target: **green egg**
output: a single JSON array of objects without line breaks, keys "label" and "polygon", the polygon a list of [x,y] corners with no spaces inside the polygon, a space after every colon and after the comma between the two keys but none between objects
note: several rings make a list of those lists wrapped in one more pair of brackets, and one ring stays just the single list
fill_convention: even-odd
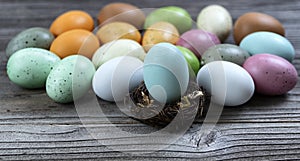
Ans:
[{"label": "green egg", "polygon": [[25,48],[27,49],[23,49],[19,50],[12,55],[9,59],[7,63],[7,73],[10,80],[14,83],[24,88],[33,89],[37,88],[41,88],[45,86],[46,80],[48,75],[52,69],[60,60],[58,56],[51,52],[47,50],[38,48]]},{"label": "green egg", "polygon": [[13,39],[11,39],[7,46],[6,51],[7,58],[8,56],[9,58],[12,54],[21,49],[32,47],[37,48],[49,49],[51,44],[54,39],[54,37],[53,35],[48,29],[39,27],[34,27],[25,30],[16,35]]},{"label": "green egg", "polygon": [[204,64],[214,61],[222,60],[231,62],[237,64],[241,66],[246,60],[246,59],[250,57],[250,55],[247,51],[243,49],[238,46],[230,44],[219,44],[212,47],[211,47],[207,50],[205,52],[202,56],[202,60]]},{"label": "green egg", "polygon": [[155,10],[150,13],[146,18],[144,26],[145,30],[146,29],[153,24],[157,22],[162,21],[168,22],[174,25],[178,30],[180,34],[181,34],[191,29],[192,27],[192,19],[189,13],[184,9],[180,7],[174,6],[166,6],[168,7],[163,7]]},{"label": "green egg", "polygon": [[188,63],[193,70],[195,74],[197,74],[200,68],[200,63],[198,59],[192,51],[187,48],[180,46],[176,46],[181,52]]},{"label": "green egg", "polygon": [[83,56],[79,55],[73,55],[65,58],[56,65],[49,75],[46,82],[46,91],[49,97],[56,102],[61,103],[69,103],[83,96],[88,92],[91,87],[92,83],[92,79],[95,72],[95,68],[92,62],[87,58]]}]

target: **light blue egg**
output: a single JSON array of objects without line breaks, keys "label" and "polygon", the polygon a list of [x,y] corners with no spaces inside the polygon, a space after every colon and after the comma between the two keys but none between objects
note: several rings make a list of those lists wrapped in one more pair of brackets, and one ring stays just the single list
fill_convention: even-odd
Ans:
[{"label": "light blue egg", "polygon": [[288,40],[284,37],[278,34],[270,32],[257,32],[250,34],[243,39],[240,44],[240,47],[247,51],[252,55],[258,54],[265,53],[273,54],[284,58],[289,61],[290,61],[291,63],[295,56],[295,51],[292,45],[289,40]]},{"label": "light blue egg", "polygon": [[144,69],[143,71],[145,84],[151,96],[156,100],[162,103],[171,103],[180,99],[180,98],[186,91],[188,86],[189,78],[189,72],[188,65],[183,55],[182,55],[177,47],[169,43],[159,43],[152,47],[147,54],[144,61]]}]

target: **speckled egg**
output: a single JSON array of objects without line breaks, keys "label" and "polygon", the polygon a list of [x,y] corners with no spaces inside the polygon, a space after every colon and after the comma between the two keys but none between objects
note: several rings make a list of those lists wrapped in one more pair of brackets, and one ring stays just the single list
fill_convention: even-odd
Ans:
[{"label": "speckled egg", "polygon": [[54,35],[47,29],[39,27],[32,27],[34,28],[30,28],[23,31],[18,34],[12,39],[9,42],[6,49],[6,56],[9,57],[18,50],[31,47],[36,48],[38,48],[49,49],[51,44],[54,39]]},{"label": "speckled egg", "polygon": [[99,39],[100,39],[101,43],[107,43],[114,40],[121,39],[130,39],[139,42],[141,41],[141,35],[137,28],[136,28],[132,25],[128,23],[122,22],[112,22],[103,26],[98,30],[96,34]]},{"label": "speckled egg", "polygon": [[26,48],[17,51],[10,57],[7,63],[7,73],[10,80],[14,83],[24,88],[34,89],[37,88],[41,88],[45,86],[46,80],[48,75],[52,69],[60,60],[58,56],[51,52],[47,50],[38,48]]},{"label": "speckled egg", "polygon": [[92,83],[92,79],[95,72],[95,68],[92,62],[87,58],[83,56],[79,55],[73,55],[65,58],[58,63],[53,69],[50,73],[47,78],[46,85],[46,91],[49,97],[56,102],[61,103],[68,103],[78,99],[85,95],[91,87]]},{"label": "speckled egg", "polygon": [[177,45],[185,47],[189,49],[200,59],[201,59],[201,55],[210,47],[221,43],[218,37],[214,34],[203,30],[197,29],[192,29],[182,34],[176,44]]},{"label": "speckled egg", "polygon": [[291,63],[284,59],[278,56],[270,54],[257,54],[247,59],[243,66],[251,75],[254,80],[257,93],[268,95],[281,95],[286,93],[295,87],[297,83],[298,77],[297,71]]},{"label": "speckled egg", "polygon": [[102,46],[95,52],[93,56],[92,61],[96,67],[97,68],[107,61],[116,57],[123,56],[132,56],[137,58],[141,60],[142,62],[144,59],[146,54],[143,48],[140,44],[135,41],[127,39],[120,39],[105,44]]},{"label": "speckled egg", "polygon": [[143,36],[142,43],[142,45],[147,52],[153,45],[154,45],[161,42],[167,42],[173,44],[174,44],[178,41],[179,37],[179,33],[175,26],[173,24],[166,22],[159,22],[155,23],[148,28],[146,30]]},{"label": "speckled egg", "polygon": [[197,18],[197,24],[198,28],[213,33],[218,36],[218,37],[222,42],[226,40],[230,33],[232,29],[232,18],[230,14],[227,9],[222,6],[218,5],[210,5],[202,9]]},{"label": "speckled egg", "polygon": [[189,78],[189,71],[187,62],[182,54],[179,49],[175,46],[169,43],[158,43],[151,48],[147,54],[144,61],[144,80],[146,87],[153,98],[158,101],[162,103],[171,103],[178,100],[186,91],[188,86]]},{"label": "speckled egg", "polygon": [[278,34],[270,32],[256,32],[251,34],[250,34],[243,39],[240,44],[240,47],[249,52],[250,55],[253,55],[263,53],[268,53],[276,55],[282,57],[291,62],[294,59],[295,55],[295,50],[293,46],[289,40],[282,36]]},{"label": "speckled egg", "polygon": [[242,66],[246,59],[250,57],[250,55],[247,51],[243,49],[238,46],[230,44],[219,44],[217,45],[212,47],[205,51],[205,52],[202,56],[202,62],[206,64],[213,61],[222,60],[232,62],[234,63]]},{"label": "speckled egg", "polygon": [[240,66],[236,64],[226,61],[214,61],[204,65],[199,71],[197,77],[197,82],[199,86],[204,88],[207,92],[211,94],[211,102],[215,103],[219,105],[232,106],[238,106],[243,104],[247,102],[254,94],[255,88],[253,80],[248,72]]}]

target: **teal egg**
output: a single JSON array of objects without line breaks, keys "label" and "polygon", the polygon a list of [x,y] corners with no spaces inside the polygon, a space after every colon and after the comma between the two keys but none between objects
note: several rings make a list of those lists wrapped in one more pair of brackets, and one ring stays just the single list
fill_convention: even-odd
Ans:
[{"label": "teal egg", "polygon": [[46,91],[49,97],[56,102],[61,103],[69,103],[85,95],[91,87],[92,83],[92,79],[95,72],[95,68],[92,62],[87,58],[83,56],[79,55],[73,55],[65,58],[56,65],[50,73],[47,79],[46,84]]},{"label": "teal egg", "polygon": [[174,25],[178,30],[180,34],[181,34],[191,29],[193,24],[191,23],[193,22],[191,17],[189,13],[184,9],[180,7],[174,6],[167,6],[169,7],[164,7],[157,9],[153,11],[147,16],[144,24],[144,28],[146,29],[153,24],[157,22],[162,21],[168,22]]},{"label": "teal egg", "polygon": [[48,29],[39,27],[34,27],[25,30],[16,35],[13,39],[11,39],[7,46],[6,51],[7,58],[8,56],[9,58],[12,54],[21,49],[32,47],[37,48],[49,49],[51,44],[54,39],[54,37],[53,35]]},{"label": "teal egg", "polygon": [[7,63],[7,73],[10,80],[14,83],[24,88],[34,89],[37,88],[41,88],[45,86],[46,80],[48,75],[52,69],[60,60],[58,56],[51,52],[47,50],[38,48],[25,48],[27,49],[23,49],[19,50],[12,55],[9,59]]},{"label": "teal egg", "polygon": [[238,46],[230,44],[219,44],[212,47],[211,47],[207,50],[206,50],[202,56],[202,60],[204,64],[214,61],[222,60],[231,62],[237,64],[241,66],[250,56],[250,55],[247,51],[243,49]]},{"label": "teal egg", "polygon": [[144,69],[143,71],[145,84],[151,96],[156,100],[162,103],[171,103],[178,100],[186,91],[188,86],[189,78],[189,72],[188,65],[184,57],[181,53],[177,47],[169,43],[160,43],[153,46],[148,52],[145,58],[144,63]]},{"label": "teal egg", "polygon": [[295,55],[295,51],[293,46],[288,39],[278,34],[270,32],[257,32],[250,34],[243,39],[240,44],[240,47],[244,49],[250,53],[250,55],[254,55],[263,53],[267,53],[279,56],[283,58],[284,58],[290,62],[294,59]]}]

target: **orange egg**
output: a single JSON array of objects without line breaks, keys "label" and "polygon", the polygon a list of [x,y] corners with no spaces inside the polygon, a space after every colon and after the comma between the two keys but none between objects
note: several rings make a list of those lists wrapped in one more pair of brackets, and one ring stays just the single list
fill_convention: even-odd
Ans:
[{"label": "orange egg", "polygon": [[75,29],[63,33],[56,38],[52,43],[50,50],[56,54],[61,58],[68,57],[66,56],[78,54],[83,55],[91,59],[94,53],[100,46],[100,44],[98,38],[91,32],[86,30],[80,29]]},{"label": "orange egg", "polygon": [[153,45],[154,45],[161,42],[166,42],[174,44],[179,40],[179,33],[177,29],[173,24],[166,22],[157,22],[149,27],[144,34],[142,41],[142,45],[147,52]]},{"label": "orange egg", "polygon": [[141,41],[141,35],[137,28],[136,28],[132,25],[128,23],[122,22],[112,22],[103,26],[98,30],[96,36],[100,39],[101,43],[106,43],[114,40],[121,39],[130,39],[139,42]]},{"label": "orange egg", "polygon": [[57,17],[52,23],[50,27],[50,32],[54,34],[56,36],[60,35],[60,34],[69,30],[76,29],[84,29],[90,31],[92,31],[94,28],[94,22],[92,17],[87,13],[83,11],[77,10],[73,10],[64,13]]}]

